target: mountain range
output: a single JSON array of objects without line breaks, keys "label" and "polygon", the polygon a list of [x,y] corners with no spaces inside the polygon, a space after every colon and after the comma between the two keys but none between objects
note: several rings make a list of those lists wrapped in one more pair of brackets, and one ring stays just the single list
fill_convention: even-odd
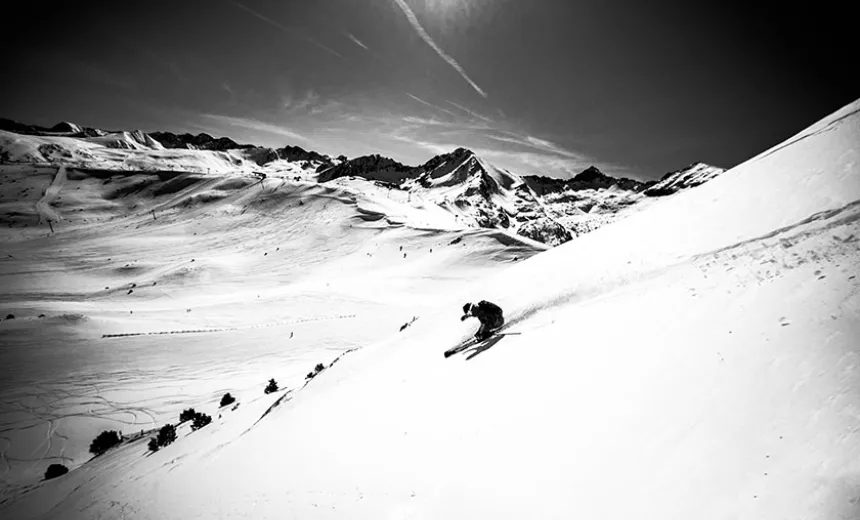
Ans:
[{"label": "mountain range", "polygon": [[520,175],[493,165],[465,147],[435,156],[420,166],[410,166],[376,153],[349,159],[345,156],[333,157],[292,145],[276,148],[239,143],[227,137],[185,133],[128,131],[110,131],[63,122],[48,128],[0,119],[0,132],[5,132],[0,141],[0,162],[64,164],[73,167],[131,172],[159,170],[210,173],[242,173],[248,175],[283,177],[323,183],[346,179],[361,180],[406,194],[410,204],[413,198],[443,208],[462,226],[504,229],[543,243],[554,246],[627,215],[634,209],[649,204],[651,198],[668,195],[699,185],[719,175],[723,169],[699,163],[668,173],[658,181],[644,181],[608,176],[593,165],[568,180],[530,174]]}]

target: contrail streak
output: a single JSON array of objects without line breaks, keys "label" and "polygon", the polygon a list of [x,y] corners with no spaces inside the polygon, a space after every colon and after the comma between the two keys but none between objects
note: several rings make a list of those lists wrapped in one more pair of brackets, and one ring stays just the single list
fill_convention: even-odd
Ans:
[{"label": "contrail streak", "polygon": [[348,32],[345,32],[345,35],[352,41],[359,46],[366,50],[370,49],[362,42],[352,34]]},{"label": "contrail streak", "polygon": [[326,46],[309,36],[297,34],[295,30],[290,29],[271,19],[261,14],[234,0],[226,0],[226,1],[243,10],[263,21],[281,30],[282,32],[293,35],[298,35],[310,43],[340,58],[344,57],[332,49]]},{"label": "contrail streak", "polygon": [[410,23],[422,39],[445,61],[461,75],[470,85],[477,92],[482,96],[486,98],[487,94],[467,75],[465,71],[454,59],[438,46],[421,25],[413,12],[405,2],[404,0],[394,0],[404,13]]}]

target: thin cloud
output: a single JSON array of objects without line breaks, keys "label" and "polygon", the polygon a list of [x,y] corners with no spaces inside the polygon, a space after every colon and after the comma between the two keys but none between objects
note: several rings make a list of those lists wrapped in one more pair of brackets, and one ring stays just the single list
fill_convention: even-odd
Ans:
[{"label": "thin cloud", "polygon": [[455,107],[465,112],[474,117],[482,120],[486,122],[494,122],[490,118],[483,116],[463,106],[449,100],[446,100],[446,102]]},{"label": "thin cloud", "polygon": [[448,114],[455,118],[458,116],[452,112],[448,110],[428,102],[412,94],[407,92],[406,95],[418,102],[434,109]]},{"label": "thin cloud", "polygon": [[308,141],[308,139],[301,135],[283,127],[269,123],[253,119],[215,114],[202,114],[201,117],[208,120],[225,125],[237,127],[274,134],[298,140]]},{"label": "thin cloud", "polygon": [[421,125],[436,125],[440,126],[445,125],[446,127],[449,123],[433,118],[426,118],[411,116],[407,116],[402,119],[402,121],[407,123]]},{"label": "thin cloud", "polygon": [[495,131],[492,127],[483,123],[462,123],[458,121],[452,122],[438,119],[434,116],[428,117],[407,116],[400,119],[400,122],[407,124],[396,127],[399,131],[414,130],[416,125],[421,126],[431,126],[437,128],[436,133],[454,134],[464,134],[472,136],[478,133],[482,134],[488,131]]},{"label": "thin cloud", "polygon": [[343,33],[352,41],[357,45],[364,49],[369,51],[370,50],[367,45],[366,45],[362,42],[356,37],[352,34],[348,32]]},{"label": "thin cloud", "polygon": [[[465,145],[479,156],[488,160],[495,165],[514,170],[524,175],[536,174],[541,175],[551,174],[571,176],[592,164],[593,163],[582,157],[561,157],[551,154],[535,152],[520,152],[477,146]],[[447,153],[464,144],[447,144],[430,141],[405,135],[392,135],[391,138],[423,149],[435,154]]]},{"label": "thin cloud", "polygon": [[475,91],[485,98],[488,97],[485,91],[480,88],[466,73],[464,69],[449,55],[438,46],[421,25],[414,13],[405,2],[404,0],[394,0],[404,13],[410,23],[419,35],[435,52],[464,78]]},{"label": "thin cloud", "polygon": [[523,137],[510,134],[506,137],[498,136],[486,136],[489,138],[497,141],[511,143],[535,149],[549,153],[573,159],[586,160],[582,155],[565,149],[549,141],[529,136]]},{"label": "thin cloud", "polygon": [[392,135],[391,138],[395,140],[403,142],[427,150],[436,155],[438,155],[451,152],[459,147],[454,145],[433,143],[425,140],[417,139],[404,135]]},{"label": "thin cloud", "polygon": [[[245,11],[259,19],[279,29],[286,34],[294,35],[298,35],[296,31],[292,30],[265,16],[234,0],[224,0],[229,3]],[[304,35],[299,35],[308,42],[326,51],[331,54],[340,58],[344,57],[332,49],[324,45],[311,37]]]},{"label": "thin cloud", "polygon": [[312,113],[318,104],[320,97],[313,89],[309,89],[303,96],[297,99],[289,95],[285,96],[282,100],[282,103],[285,110],[292,112],[297,112],[307,110]]},{"label": "thin cloud", "polygon": [[542,153],[526,152],[518,152],[486,148],[472,148],[479,155],[493,161],[523,165],[529,170],[524,174],[546,174],[546,169],[556,173],[564,172],[569,175],[589,167],[593,163],[580,157],[571,158]]}]

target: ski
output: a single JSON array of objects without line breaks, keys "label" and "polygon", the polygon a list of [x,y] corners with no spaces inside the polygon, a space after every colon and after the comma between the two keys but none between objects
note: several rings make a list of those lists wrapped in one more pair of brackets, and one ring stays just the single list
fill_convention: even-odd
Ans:
[{"label": "ski", "polygon": [[478,339],[472,338],[464,343],[463,343],[448,350],[444,352],[444,357],[447,358],[470,347],[479,343]]},{"label": "ski", "polygon": [[494,332],[488,337],[482,340],[472,338],[463,343],[444,352],[444,357],[447,358],[454,354],[461,352],[467,349],[485,342],[497,336],[514,335],[519,335],[519,332],[500,332],[504,329],[500,329]]}]

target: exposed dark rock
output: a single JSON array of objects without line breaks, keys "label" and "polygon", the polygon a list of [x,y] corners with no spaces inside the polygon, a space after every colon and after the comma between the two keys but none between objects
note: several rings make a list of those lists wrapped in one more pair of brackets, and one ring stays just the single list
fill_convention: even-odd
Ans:
[{"label": "exposed dark rock", "polygon": [[551,246],[557,246],[572,239],[573,236],[569,230],[556,221],[546,217],[541,217],[527,222],[519,228],[518,234]]},{"label": "exposed dark rock", "polygon": [[275,150],[279,158],[282,159],[292,161],[318,161],[324,164],[332,165],[331,159],[327,156],[318,153],[314,151],[309,151],[297,146],[288,145],[286,146]]},{"label": "exposed dark rock", "polygon": [[327,169],[321,172],[318,177],[318,182],[325,182],[342,177],[361,177],[366,179],[399,184],[408,178],[416,177],[422,170],[400,163],[390,158],[376,154],[358,157]]},{"label": "exposed dark rock", "polygon": [[233,149],[240,149],[255,148],[255,145],[245,144],[239,144],[227,137],[221,137],[217,138],[205,133],[201,133],[194,135],[189,133],[177,134],[170,132],[153,132],[148,134],[154,139],[161,143],[166,148],[176,148],[197,149],[223,151]]},{"label": "exposed dark rock", "polygon": [[461,147],[450,153],[437,155],[426,162],[422,167],[424,170],[429,171],[434,170],[444,163],[453,160],[460,161],[471,155],[475,155],[472,151],[466,148]]},{"label": "exposed dark rock", "polygon": [[643,190],[654,184],[654,181],[644,182],[626,178],[617,178],[606,175],[595,166],[591,166],[571,179],[564,180],[539,176],[525,176],[524,180],[530,188],[540,195],[565,191],[577,191],[591,189],[604,189],[616,186],[621,189],[638,192]]}]

